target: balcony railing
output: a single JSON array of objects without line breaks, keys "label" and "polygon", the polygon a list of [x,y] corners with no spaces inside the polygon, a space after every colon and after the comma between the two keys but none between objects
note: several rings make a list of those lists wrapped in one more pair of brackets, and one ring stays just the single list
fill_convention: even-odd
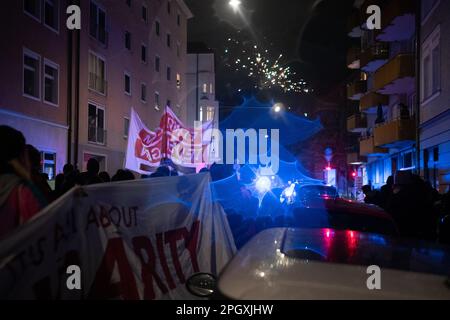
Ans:
[{"label": "balcony railing", "polygon": [[380,147],[391,148],[395,148],[405,146],[410,144],[414,142],[416,137],[416,124],[414,118],[409,119],[400,119],[389,122],[375,127],[374,132],[374,141],[376,146]]},{"label": "balcony railing", "polygon": [[407,40],[413,36],[415,31],[415,1],[406,0],[391,0],[386,2],[386,5],[382,7],[382,30],[377,36],[377,41],[382,41],[389,42]]},{"label": "balcony railing", "polygon": [[347,122],[347,130],[350,132],[355,132],[353,133],[362,132],[366,130],[367,130],[367,118],[363,115],[359,113],[348,117]]},{"label": "balcony railing", "polygon": [[363,156],[360,156],[358,152],[350,152],[348,153],[347,154],[347,164],[352,165],[356,165],[360,164],[367,163],[367,157]]},{"label": "balcony railing", "polygon": [[103,77],[99,77],[97,74],[90,72],[89,75],[89,89],[96,91],[104,95],[108,94],[107,93],[107,82]]},{"label": "balcony railing", "polygon": [[372,156],[383,155],[389,152],[387,151],[389,150],[375,146],[374,139],[373,135],[369,137],[367,138],[362,138],[360,141],[360,155],[363,156]]},{"label": "balcony railing", "polygon": [[89,127],[88,130],[88,142],[102,145],[106,145],[107,141],[107,131],[102,128],[94,127]]},{"label": "balcony railing", "polygon": [[399,54],[376,71],[374,78],[374,90],[383,94],[400,94],[408,92],[414,88],[415,67],[414,54]]},{"label": "balcony railing", "polygon": [[347,95],[348,99],[353,100],[360,100],[362,96],[366,93],[367,89],[367,81],[361,80],[353,82],[347,85]]},{"label": "balcony railing", "polygon": [[360,67],[360,56],[361,52],[360,48],[356,47],[351,47],[348,49],[347,58],[347,65],[349,69],[359,69]]},{"label": "balcony railing", "polygon": [[362,97],[360,101],[360,112],[374,113],[380,105],[383,106],[387,106],[389,103],[389,96],[379,94],[374,92],[370,92]]},{"label": "balcony railing", "polygon": [[386,63],[389,58],[389,46],[385,43],[379,43],[374,45],[367,48],[361,52],[360,65],[362,70],[368,72],[372,72],[376,70]]}]

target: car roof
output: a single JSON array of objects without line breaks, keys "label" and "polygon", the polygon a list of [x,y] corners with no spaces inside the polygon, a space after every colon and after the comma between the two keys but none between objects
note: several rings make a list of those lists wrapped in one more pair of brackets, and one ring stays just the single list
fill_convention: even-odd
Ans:
[{"label": "car roof", "polygon": [[[450,262],[450,252],[448,248],[425,243],[400,240],[379,235],[349,231],[341,231],[329,229],[293,229],[279,228],[264,231],[258,235],[239,251],[221,275],[219,282],[219,289],[223,295],[236,299],[450,299],[450,290],[446,285]],[[382,274],[382,290],[369,291],[367,287],[367,267],[373,265],[380,266]]]}]

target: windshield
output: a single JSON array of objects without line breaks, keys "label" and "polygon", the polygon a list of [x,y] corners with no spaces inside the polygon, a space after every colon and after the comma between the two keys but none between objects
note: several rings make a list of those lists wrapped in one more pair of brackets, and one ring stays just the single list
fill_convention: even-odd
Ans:
[{"label": "windshield", "polygon": [[327,198],[325,197],[333,198],[337,197],[337,191],[335,188],[327,186],[304,186],[299,189],[299,197],[304,199],[313,198]]},{"label": "windshield", "polygon": [[335,263],[367,266],[374,265],[385,268],[441,275],[450,275],[450,252],[448,248],[417,241],[400,240],[380,235],[347,230],[340,231],[329,229],[308,230],[304,229],[287,229],[281,251],[288,256],[293,258],[318,261],[329,263]]}]

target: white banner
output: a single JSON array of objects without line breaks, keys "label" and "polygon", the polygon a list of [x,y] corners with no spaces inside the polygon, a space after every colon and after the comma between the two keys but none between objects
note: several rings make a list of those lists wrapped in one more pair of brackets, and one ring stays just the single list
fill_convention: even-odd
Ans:
[{"label": "white banner", "polygon": [[131,115],[126,156],[125,168],[143,174],[148,174],[161,164],[163,158],[172,160],[177,165],[187,168],[196,168],[209,161],[210,153],[209,147],[212,142],[213,121],[204,122],[197,128],[187,128],[170,108],[166,107],[164,112],[160,120],[159,128],[154,132],[148,129],[133,108],[131,111]]},{"label": "white banner", "polygon": [[[218,274],[236,251],[226,217],[221,206],[212,202],[209,174],[195,175],[103,184],[74,189],[42,212],[7,238],[0,241],[0,299],[195,299],[184,287],[188,278],[199,271]],[[67,273],[69,265],[79,267],[81,278],[80,289],[69,290],[72,273]]]}]

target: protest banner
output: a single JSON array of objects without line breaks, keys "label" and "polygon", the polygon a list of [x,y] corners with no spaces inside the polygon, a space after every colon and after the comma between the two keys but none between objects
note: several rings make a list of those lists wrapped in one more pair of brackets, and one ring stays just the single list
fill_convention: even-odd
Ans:
[{"label": "protest banner", "polygon": [[[0,299],[126,299],[131,300],[150,299],[194,299],[184,285],[190,276],[199,272],[218,274],[235,252],[235,245],[222,207],[212,201],[209,174],[194,175],[102,184],[73,189],[5,239],[0,240]],[[68,266],[78,266],[81,273],[81,289],[68,289]]]},{"label": "protest banner", "polygon": [[143,174],[147,174],[159,166],[164,159],[172,160],[177,166],[188,168],[197,168],[200,164],[208,162],[209,152],[208,146],[211,144],[211,132],[213,125],[212,121],[205,122],[194,128],[188,128],[176,115],[169,107],[166,107],[160,121],[159,127],[154,132],[147,128],[140,118],[138,114],[132,109],[129,129],[125,168]]}]

